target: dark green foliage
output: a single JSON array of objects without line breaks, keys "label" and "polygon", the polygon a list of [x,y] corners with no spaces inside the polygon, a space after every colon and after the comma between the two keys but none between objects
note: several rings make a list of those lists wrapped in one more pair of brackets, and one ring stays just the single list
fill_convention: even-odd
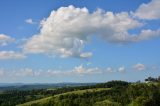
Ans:
[{"label": "dark green foliage", "polygon": [[[65,95],[61,95],[56,99],[52,98],[49,103],[55,103],[53,104],[48,104],[48,106],[128,106],[126,105],[133,106],[160,106],[160,84],[155,83],[147,84],[141,83],[137,84],[133,84],[121,85],[121,80],[120,82],[116,81],[116,84],[113,80],[113,84],[110,84],[112,82],[109,82],[109,87],[110,86],[112,86],[112,89],[104,91],[94,92],[86,92],[82,94],[75,94],[73,93]],[[42,106],[45,105],[44,103]],[[100,86],[99,84],[98,86]],[[103,86],[104,88],[104,85]],[[109,102],[106,102],[107,101]]]},{"label": "dark green foliage", "polygon": [[116,81],[112,80],[114,81],[110,81],[106,83],[103,83],[95,85],[95,87],[100,88],[109,88],[123,86],[124,87],[129,85],[129,83],[124,81],[118,81],[114,80]]}]

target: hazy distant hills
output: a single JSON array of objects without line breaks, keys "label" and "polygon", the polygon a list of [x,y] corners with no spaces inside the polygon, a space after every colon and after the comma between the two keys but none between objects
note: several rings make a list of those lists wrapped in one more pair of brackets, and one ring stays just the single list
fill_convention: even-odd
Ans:
[{"label": "hazy distant hills", "polygon": [[29,83],[31,84],[23,83],[0,83],[0,90],[8,90],[13,89],[11,90],[16,89],[22,90],[37,89],[42,89],[53,88],[51,87],[55,88],[68,87],[83,86],[94,85],[98,83],[69,83],[71,82],[67,83],[65,82],[63,83]]}]

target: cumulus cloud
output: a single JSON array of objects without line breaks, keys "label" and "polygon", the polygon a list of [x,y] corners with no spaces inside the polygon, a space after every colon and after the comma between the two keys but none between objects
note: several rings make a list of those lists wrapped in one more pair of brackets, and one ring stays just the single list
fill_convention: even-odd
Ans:
[{"label": "cumulus cloud", "polygon": [[33,24],[37,23],[32,20],[34,19],[28,18],[30,19],[26,19],[25,22],[28,24]]},{"label": "cumulus cloud", "polygon": [[126,70],[124,66],[122,66],[118,68],[118,72],[124,73]]},{"label": "cumulus cloud", "polygon": [[10,36],[4,34],[0,34],[0,46],[6,46],[6,45],[15,41],[15,39],[10,37]]},{"label": "cumulus cloud", "polygon": [[151,20],[156,19],[160,19],[160,10],[159,12],[160,8],[160,0],[150,0],[152,1],[146,4],[142,3],[144,4],[140,5],[140,6],[136,11],[134,14],[135,16],[141,19]]},{"label": "cumulus cloud", "polygon": [[147,66],[141,63],[138,63],[134,65],[133,68],[134,70],[141,71],[145,71],[147,67],[145,67]]},{"label": "cumulus cloud", "polygon": [[24,54],[15,52],[16,51],[0,51],[0,59],[22,59],[26,57]]},{"label": "cumulus cloud", "polygon": [[96,35],[100,36],[105,40],[109,42],[121,43],[133,41],[132,39],[134,39],[128,32],[128,30],[136,28],[142,26],[142,23],[141,23],[134,19],[126,12],[116,13],[110,12],[106,12],[102,10],[99,9],[91,13],[89,12],[87,8],[77,8],[71,5],[72,6],[65,7],[61,7],[57,10],[56,11],[52,11],[49,17],[41,21],[41,26],[40,33],[36,35],[35,35],[27,41],[23,48],[26,53],[41,53],[53,55],[54,54],[58,55],[62,57],[74,57],[87,58],[92,56],[92,53],[83,51],[83,49],[85,45],[89,40],[92,35]]}]

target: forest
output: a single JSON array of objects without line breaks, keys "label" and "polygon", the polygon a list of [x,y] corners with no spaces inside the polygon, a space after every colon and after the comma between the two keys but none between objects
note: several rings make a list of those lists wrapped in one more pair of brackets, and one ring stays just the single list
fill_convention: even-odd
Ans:
[{"label": "forest", "polygon": [[156,78],[149,77],[144,81],[146,82],[141,82],[139,81],[135,82],[117,81],[117,80],[104,83],[100,83],[92,85],[78,86],[70,86],[55,88],[36,89],[22,90],[18,89],[14,89],[4,90],[0,92],[0,106],[160,106],[160,77]]}]

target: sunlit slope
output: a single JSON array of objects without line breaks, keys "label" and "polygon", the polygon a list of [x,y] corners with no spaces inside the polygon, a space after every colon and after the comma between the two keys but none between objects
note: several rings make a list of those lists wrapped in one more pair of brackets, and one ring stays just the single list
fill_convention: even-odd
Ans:
[{"label": "sunlit slope", "polygon": [[69,92],[56,95],[41,99],[29,102],[25,102],[27,103],[16,105],[19,106],[34,106],[34,104],[41,104],[42,105],[48,102],[52,99],[55,99],[55,102],[59,97],[59,96],[63,95],[72,94],[77,94],[81,95],[86,92],[98,92],[112,89],[110,88],[93,88],[95,89],[91,89],[79,90]]}]

